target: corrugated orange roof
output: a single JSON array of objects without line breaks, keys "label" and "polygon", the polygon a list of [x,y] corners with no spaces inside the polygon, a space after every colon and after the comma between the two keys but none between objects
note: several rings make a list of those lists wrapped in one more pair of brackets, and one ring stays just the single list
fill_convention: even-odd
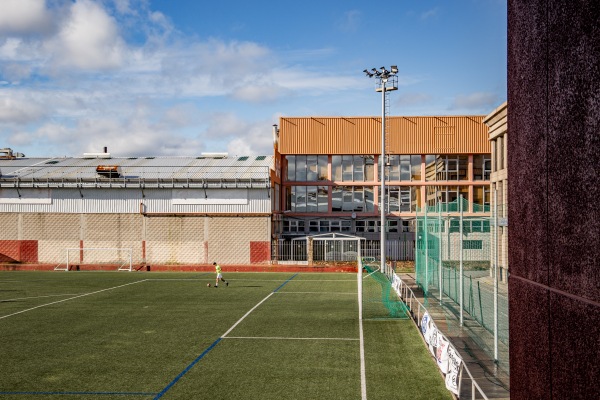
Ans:
[{"label": "corrugated orange roof", "polygon": [[[488,127],[483,122],[484,116],[424,116],[386,117],[386,154],[468,154],[491,153],[491,148],[488,139]],[[381,154],[381,117],[281,117],[279,129],[279,150],[281,154]]]}]

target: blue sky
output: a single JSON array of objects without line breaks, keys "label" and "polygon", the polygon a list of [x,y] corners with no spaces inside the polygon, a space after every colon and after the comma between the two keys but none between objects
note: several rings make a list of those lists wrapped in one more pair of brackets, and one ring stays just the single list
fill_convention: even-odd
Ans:
[{"label": "blue sky", "polygon": [[353,1],[287,1],[115,0],[0,0],[0,148],[9,147],[28,156],[79,156],[86,152],[99,152],[106,146],[113,156],[191,156],[206,152],[227,152],[231,155],[272,154],[271,126],[282,116],[381,116],[381,96],[375,90],[375,80],[364,77],[364,68],[398,65],[399,90],[391,93],[390,115],[485,115],[506,100],[506,0],[401,0],[384,4]]}]

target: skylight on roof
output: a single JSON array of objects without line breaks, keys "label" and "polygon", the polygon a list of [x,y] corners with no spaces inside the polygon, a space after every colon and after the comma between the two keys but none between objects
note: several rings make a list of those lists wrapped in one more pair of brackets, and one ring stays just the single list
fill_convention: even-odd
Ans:
[{"label": "skylight on roof", "polygon": [[244,161],[248,160],[249,157],[247,156],[243,156],[241,157],[240,158],[239,156],[238,161]]}]

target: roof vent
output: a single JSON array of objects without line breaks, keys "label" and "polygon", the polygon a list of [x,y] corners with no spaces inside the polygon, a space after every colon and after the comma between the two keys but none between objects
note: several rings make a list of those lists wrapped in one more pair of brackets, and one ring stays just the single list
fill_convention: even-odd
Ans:
[{"label": "roof vent", "polygon": [[228,157],[228,153],[203,153],[205,152],[201,153],[201,156],[207,158],[223,159]]},{"label": "roof vent", "polygon": [[10,148],[2,148],[4,149],[0,149],[0,159],[14,159],[18,157],[24,157],[26,156],[22,153],[13,153],[12,149]]},{"label": "roof vent", "polygon": [[96,168],[96,172],[103,177],[110,178],[116,178],[120,177],[120,173],[119,168],[117,165],[98,165]]},{"label": "roof vent", "polygon": [[83,157],[86,158],[110,158],[112,154],[108,153],[83,153]]}]

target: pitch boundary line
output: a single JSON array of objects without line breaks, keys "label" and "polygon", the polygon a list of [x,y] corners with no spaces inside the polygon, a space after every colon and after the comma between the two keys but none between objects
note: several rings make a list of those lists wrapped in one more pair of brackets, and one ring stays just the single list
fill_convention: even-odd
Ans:
[{"label": "pitch boundary line", "polygon": [[315,337],[311,338],[307,337],[303,338],[304,337],[238,337],[228,336],[223,339],[237,339],[260,340],[313,340],[317,341],[320,340],[343,341],[359,341],[359,338],[337,338]]},{"label": "pitch boundary line", "polygon": [[356,295],[356,292],[297,292],[287,291],[283,291],[281,292],[277,292],[277,294],[323,294],[328,295],[332,294],[347,295]]},{"label": "pitch boundary line", "polygon": [[138,281],[132,282],[125,284],[92,292],[87,293],[64,299],[53,302],[40,305],[27,309],[3,316],[0,316],[0,319],[4,319],[12,316],[20,314],[40,308],[68,301],[87,296],[107,291],[127,286],[138,283],[145,282],[146,279]]}]

